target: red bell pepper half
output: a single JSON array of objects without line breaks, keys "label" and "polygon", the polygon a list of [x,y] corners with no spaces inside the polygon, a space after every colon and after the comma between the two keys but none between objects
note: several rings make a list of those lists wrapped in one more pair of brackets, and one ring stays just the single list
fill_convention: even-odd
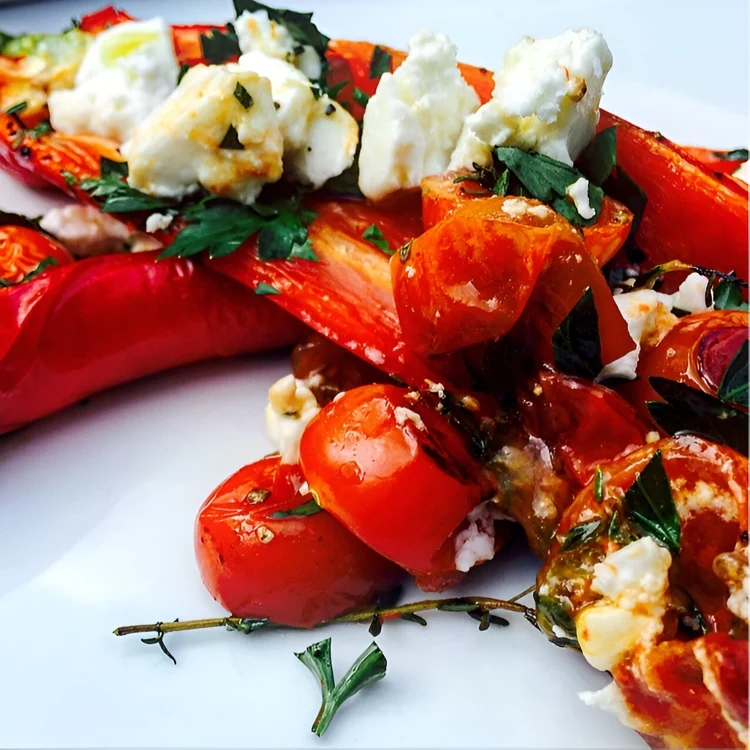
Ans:
[{"label": "red bell pepper half", "polygon": [[303,332],[302,324],[275,306],[227,278],[180,258],[155,262],[154,253],[105,255],[51,269],[21,285],[0,289],[0,434],[8,432],[104,389],[177,366],[203,360],[265,350],[292,343]]}]

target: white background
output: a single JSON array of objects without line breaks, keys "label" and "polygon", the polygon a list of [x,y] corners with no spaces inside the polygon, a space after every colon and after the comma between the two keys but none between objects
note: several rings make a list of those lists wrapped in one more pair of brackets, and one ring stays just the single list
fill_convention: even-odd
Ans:
[{"label": "white background", "polygon": [[[175,636],[168,641],[179,662],[177,667],[136,638],[115,639],[110,630],[120,624],[221,614],[200,584],[192,553],[192,521],[200,502],[222,478],[268,450],[262,415],[267,385],[289,369],[284,356],[195,366],[114,390],[0,441],[0,746],[86,746],[535,747],[644,747],[642,740],[610,717],[580,704],[576,692],[603,686],[609,678],[587,667],[579,655],[555,648],[519,619],[510,628],[483,633],[464,615],[433,614],[426,630],[405,622],[387,626],[378,640],[389,660],[388,678],[345,705],[322,742],[308,733],[320,699],[317,685],[291,653],[329,634],[339,675],[370,641],[365,628],[347,626],[316,633],[269,633],[245,637],[220,631]],[[362,38],[400,46],[422,25],[450,34],[465,61],[497,68],[504,50],[524,34],[543,36],[584,25],[601,29],[613,50],[615,64],[605,88],[604,107],[680,141],[729,148],[747,145],[747,3],[601,0],[498,2],[347,2],[288,2],[289,7],[316,10],[319,26],[331,36]],[[531,584],[537,564],[525,551],[515,548],[471,578],[461,590],[507,597]],[[8,31],[55,30],[100,3],[57,1],[0,9],[0,27]],[[228,20],[230,2],[133,0],[125,7],[139,17],[161,14],[176,22]],[[29,193],[0,175],[0,208],[37,213],[50,199]]]}]

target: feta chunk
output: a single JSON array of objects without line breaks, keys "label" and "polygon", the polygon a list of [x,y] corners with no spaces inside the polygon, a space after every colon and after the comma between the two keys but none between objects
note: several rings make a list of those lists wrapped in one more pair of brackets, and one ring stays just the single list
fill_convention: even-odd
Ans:
[{"label": "feta chunk", "polygon": [[494,502],[490,500],[482,503],[475,507],[467,516],[468,526],[457,534],[454,542],[456,571],[467,572],[480,562],[491,560],[495,553],[495,531],[494,526],[495,520],[502,515]]},{"label": "feta chunk", "polygon": [[409,56],[394,73],[384,73],[365,110],[359,166],[360,171],[359,186],[366,197],[377,200],[397,190],[417,187],[423,177],[445,171],[457,142],[465,118],[477,109],[479,102],[476,92],[466,83],[457,67],[455,46],[443,35],[420,30],[409,42]]},{"label": "feta chunk", "polygon": [[[275,182],[281,177],[283,141],[278,125],[269,82],[251,72],[219,66],[198,65],[189,70],[174,93],[140,125],[122,151],[129,163],[129,185],[154,196],[181,198],[202,186],[214,194],[252,205],[265,184]],[[242,149],[219,147],[231,127],[235,130]],[[252,97],[252,104],[247,108],[233,95],[238,84],[242,85]]]},{"label": "feta chunk", "polygon": [[149,215],[146,221],[146,232],[151,233],[166,230],[171,224],[174,217],[169,214],[154,213],[154,214]]},{"label": "feta chunk", "polygon": [[316,98],[306,75],[291,64],[259,52],[251,52],[240,57],[238,65],[241,69],[252,71],[270,81],[273,99],[278,106],[277,119],[284,141],[284,169],[298,180],[318,188],[331,178],[339,175],[353,163],[359,139],[359,133],[356,121],[345,109],[325,95]]},{"label": "feta chunk", "polygon": [[588,193],[589,187],[589,181],[582,177],[572,183],[567,189],[566,194],[572,201],[578,213],[583,219],[588,220],[594,218],[596,211],[590,206]]},{"label": "feta chunk", "polygon": [[296,42],[284,25],[269,19],[268,12],[263,9],[254,12],[246,11],[241,14],[234,23],[240,48],[243,54],[255,52],[290,63],[301,70],[308,79],[317,80],[322,76],[322,66],[320,57],[312,45],[301,45]]},{"label": "feta chunk", "polygon": [[598,691],[582,691],[577,695],[585,705],[603,710],[616,716],[623,725],[636,730],[645,730],[630,710],[618,685],[614,681]]},{"label": "feta chunk", "polygon": [[52,91],[48,100],[51,124],[55,130],[65,133],[91,133],[123,142],[127,140],[139,124],[175,90],[180,68],[173,47],[171,26],[163,19],[157,18],[143,22],[126,22],[112,27],[97,35],[86,53],[76,75],[74,88]]},{"label": "feta chunk", "polygon": [[577,31],[571,30],[553,38],[537,40],[527,37],[506,53],[503,67],[495,73],[495,86],[492,99],[466,120],[457,146],[451,158],[450,169],[471,168],[474,162],[487,167],[491,162],[491,150],[498,146],[513,146],[536,151],[570,165],[592,139],[599,116],[599,105],[604,81],[612,65],[612,55],[602,35],[592,30],[584,29]]},{"label": "feta chunk", "polygon": [[713,304],[706,306],[706,292],[708,285],[708,278],[699,273],[693,272],[680,285],[677,292],[672,295],[672,304],[674,308],[690,313],[706,312],[708,310],[713,309]]},{"label": "feta chunk", "polygon": [[591,665],[600,670],[609,671],[637,646],[652,643],[663,629],[662,619],[665,612],[664,598],[669,585],[668,574],[672,559],[671,554],[651,537],[644,537],[608,555],[604,561],[595,565],[591,590],[602,595],[602,599],[582,609],[575,618],[576,632],[583,655]]},{"label": "feta chunk", "polygon": [[746,183],[750,182],[750,162],[744,162],[734,171],[733,176],[745,182]]},{"label": "feta chunk", "polygon": [[278,446],[282,463],[290,464],[299,462],[299,446],[302,434],[309,423],[318,413],[320,409],[315,396],[302,380],[295,379],[293,375],[288,375],[273,384],[269,390],[269,402],[266,408],[266,422],[269,438]]}]

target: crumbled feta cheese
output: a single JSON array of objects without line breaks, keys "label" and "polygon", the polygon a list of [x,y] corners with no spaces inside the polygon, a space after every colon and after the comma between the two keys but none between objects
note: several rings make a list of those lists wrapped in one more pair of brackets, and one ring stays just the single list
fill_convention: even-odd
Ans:
[{"label": "crumbled feta cheese", "polygon": [[642,727],[627,705],[624,697],[618,685],[614,681],[598,691],[589,691],[579,692],[578,697],[588,706],[595,707],[615,715],[622,724],[630,728],[637,730]]},{"label": "crumbled feta cheese", "polygon": [[175,90],[180,67],[174,52],[171,27],[165,20],[158,18],[149,21],[118,24],[98,34],[86,53],[76,75],[74,88],[55,91],[49,95],[50,122],[55,130],[66,133],[91,133],[125,142],[141,122]]},{"label": "crumbled feta cheese", "polygon": [[422,419],[419,414],[405,407],[399,407],[394,408],[394,415],[399,426],[403,426],[408,422],[413,423],[419,430],[424,431],[426,428]]},{"label": "crumbled feta cheese", "polygon": [[457,534],[454,542],[456,571],[467,572],[479,562],[490,560],[495,556],[495,536],[494,523],[497,517],[498,509],[493,501],[486,501],[475,507],[467,516],[468,527]]},{"label": "crumbled feta cheese", "polygon": [[73,204],[68,206],[53,208],[44,215],[40,221],[41,228],[55,237],[76,257],[81,258],[126,251],[140,251],[161,248],[162,244],[155,239],[139,233],[133,233],[127,225],[93,206]]},{"label": "crumbled feta cheese", "polygon": [[583,219],[588,220],[594,217],[596,212],[590,205],[588,192],[589,188],[589,181],[582,177],[572,183],[567,189],[566,194],[572,201],[578,213]]},{"label": "crumbled feta cheese", "polygon": [[425,383],[429,392],[436,394],[438,398],[442,400],[446,394],[444,385],[441,383],[437,383],[428,379],[425,379]]},{"label": "crumbled feta cheese", "polygon": [[550,217],[554,212],[548,207],[542,204],[536,204],[527,206],[526,213],[537,218],[542,219],[546,219]]},{"label": "crumbled feta cheese", "polygon": [[267,11],[259,10],[254,12],[246,11],[239,16],[234,23],[241,52],[245,54],[252,52],[259,52],[269,57],[278,59],[291,63],[300,69],[310,79],[315,80],[321,78],[322,68],[320,56],[311,45],[298,45],[285,26],[269,19]]},{"label": "crumbled feta cheese", "polygon": [[743,162],[737,169],[733,174],[735,177],[745,182],[746,183],[750,183],[750,162]]},{"label": "crumbled feta cheese", "polygon": [[174,217],[169,214],[154,213],[149,216],[146,221],[146,232],[151,233],[166,230],[171,224]]},{"label": "crumbled feta cheese", "polygon": [[711,483],[699,479],[694,483],[689,483],[683,478],[677,478],[672,484],[676,507],[681,518],[686,519],[692,515],[709,511],[730,522],[737,521],[738,507],[737,499],[732,492]]},{"label": "crumbled feta cheese", "polygon": [[570,165],[593,137],[599,114],[598,110],[604,81],[612,63],[611,53],[602,35],[597,32],[586,29],[565,33],[549,39],[535,40],[527,37],[506,54],[503,67],[495,73],[495,86],[492,99],[466,120],[457,146],[451,158],[450,169],[471,168],[474,162],[487,167],[491,161],[491,149],[498,146],[512,146],[534,150]]},{"label": "crumbled feta cheese", "polygon": [[445,171],[457,142],[465,117],[477,109],[479,102],[476,92],[466,83],[457,67],[456,48],[444,35],[420,31],[409,41],[409,55],[394,73],[384,73],[375,94],[369,101],[364,114],[362,142],[359,164],[359,186],[366,197],[377,200],[400,189],[417,187],[423,177]]},{"label": "crumbled feta cheese", "polygon": [[649,431],[645,436],[645,442],[649,444],[659,441],[660,437],[658,431]]},{"label": "crumbled feta cheese", "polygon": [[314,395],[302,380],[295,379],[293,375],[288,375],[273,384],[269,390],[269,402],[266,408],[266,423],[269,437],[278,446],[282,463],[290,464],[299,462],[299,445],[302,434],[309,423],[319,412],[320,408]]},{"label": "crumbled feta cheese", "polygon": [[278,105],[277,120],[284,139],[284,169],[300,181],[318,188],[328,180],[340,174],[353,163],[359,139],[359,131],[356,121],[345,109],[325,95],[316,98],[306,75],[291,64],[258,51],[254,51],[240,57],[238,65],[242,70],[250,70],[270,81],[274,102]]},{"label": "crumbled feta cheese", "polygon": [[708,278],[698,273],[694,272],[689,275],[681,284],[678,289],[672,296],[672,307],[690,313],[695,313],[704,312],[713,308],[713,303],[709,306],[706,305],[706,292],[708,285]]},{"label": "crumbled feta cheese", "polygon": [[575,618],[577,638],[584,656],[591,665],[600,670],[612,670],[636,645],[652,643],[663,629],[662,619],[665,611],[664,597],[669,585],[668,574],[672,558],[670,552],[659,545],[650,537],[644,537],[608,555],[603,562],[594,565],[594,577],[591,584],[591,591],[602,595],[602,599],[582,609]]},{"label": "crumbled feta cheese", "polygon": [[747,623],[750,609],[750,564],[748,560],[748,550],[747,545],[738,544],[734,551],[719,554],[714,561],[713,566],[714,572],[727,586],[729,593],[727,604],[728,609],[737,617]]},{"label": "crumbled feta cheese", "polygon": [[519,218],[523,216],[527,213],[529,206],[528,202],[524,199],[520,198],[506,198],[501,205],[501,210],[505,213],[514,218]]},{"label": "crumbled feta cheese", "polygon": [[[269,82],[254,73],[222,66],[197,65],[189,70],[174,93],[142,123],[122,150],[129,162],[129,185],[153,196],[180,198],[202,187],[214,194],[252,205],[265,184],[275,182],[281,177],[283,141],[278,125]],[[246,109],[234,95],[237,84],[241,84],[252,97],[252,104]],[[220,148],[231,126],[243,148]]]}]

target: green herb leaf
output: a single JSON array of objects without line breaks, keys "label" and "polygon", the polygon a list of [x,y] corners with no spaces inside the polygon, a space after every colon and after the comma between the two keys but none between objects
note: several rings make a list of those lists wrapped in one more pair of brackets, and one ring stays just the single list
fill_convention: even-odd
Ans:
[{"label": "green herb leaf", "polygon": [[1,278],[0,279],[0,289],[21,285],[32,280],[46,270],[58,264],[58,262],[56,258],[50,256],[43,259],[36,267],[26,274],[23,278],[18,281],[11,281]]},{"label": "green herb leaf", "polygon": [[598,465],[594,475],[594,497],[597,503],[602,503],[605,496],[605,482],[604,475],[600,467]]},{"label": "green herb leaf", "polygon": [[395,253],[391,249],[387,240],[378,226],[374,224],[372,224],[363,231],[362,238],[369,242],[386,254],[390,256]]},{"label": "green herb leaf", "polygon": [[227,30],[212,29],[206,34],[201,34],[200,39],[202,55],[209,63],[219,65],[223,64],[232,59],[241,55],[241,51],[235,30],[231,24],[227,24]]},{"label": "green herb leaf", "polygon": [[668,548],[673,554],[678,555],[680,551],[680,522],[671,489],[669,479],[664,468],[661,451],[656,451],[652,459],[636,478],[634,483],[624,495],[623,506],[627,519],[644,534],[649,535]]},{"label": "green herb leaf", "polygon": [[552,339],[553,351],[557,369],[566,374],[590,379],[594,379],[599,373],[603,366],[601,358],[601,344],[599,335],[598,316],[594,302],[592,290],[588,288],[582,297],[555,332]]},{"label": "green herb leaf", "polygon": [[34,139],[34,140],[38,140],[41,136],[46,134],[52,131],[51,125],[49,121],[44,121],[27,131],[28,136]]},{"label": "green herb leaf", "polygon": [[351,84],[352,81],[346,80],[332,86],[328,86],[327,93],[330,99],[337,100],[338,96],[345,87]]},{"label": "green herb leaf", "polygon": [[495,182],[492,191],[495,195],[504,196],[508,194],[510,182],[510,173],[508,169],[504,169]]},{"label": "green herb leaf", "polygon": [[64,179],[68,186],[74,186],[78,185],[79,181],[78,177],[70,172],[66,170],[62,170],[60,174]]},{"label": "green herb leaf", "polygon": [[616,126],[611,126],[599,132],[584,150],[576,162],[578,168],[591,183],[600,187],[610,176],[616,164]]},{"label": "green herb leaf", "polygon": [[299,517],[307,517],[322,512],[323,510],[313,499],[289,510],[279,511],[271,514],[270,518],[276,519],[280,518]]},{"label": "green herb leaf", "polygon": [[325,190],[338,194],[349,195],[361,198],[363,197],[358,185],[359,176],[358,157],[358,153],[356,154],[354,163],[340,175],[327,181],[325,185]]},{"label": "green herb leaf", "polygon": [[749,161],[749,153],[747,148],[739,148],[727,151],[714,151],[713,155],[718,158],[723,160],[738,161]]},{"label": "green herb leaf", "polygon": [[233,125],[230,125],[223,139],[219,145],[219,148],[231,150],[243,150],[246,148],[239,139],[237,131]]},{"label": "green herb leaf", "polygon": [[577,525],[571,528],[561,541],[561,551],[565,551],[577,548],[598,537],[604,531],[604,524],[601,519],[597,519]]},{"label": "green herb leaf", "polygon": [[105,157],[100,157],[100,176],[103,178],[113,177],[122,178],[126,178],[129,174],[128,162],[111,160]]},{"label": "green herb leaf", "polygon": [[370,63],[369,74],[370,79],[375,79],[379,78],[385,73],[389,73],[391,70],[391,62],[392,62],[390,53],[379,46],[375,46]]},{"label": "green herb leaf", "polygon": [[718,310],[733,310],[748,311],[749,307],[747,302],[742,299],[742,292],[739,284],[729,280],[721,279],[712,290],[714,308]]},{"label": "green herb leaf", "polygon": [[[103,213],[124,213],[167,208],[173,205],[171,201],[151,196],[130,187],[122,180],[128,176],[128,166],[126,162],[120,162],[101,157],[100,162],[100,177],[85,179],[80,182],[80,187],[92,197],[99,199]],[[70,181],[65,177],[67,184],[76,184]]]},{"label": "green herb leaf", "polygon": [[373,643],[360,655],[338,684],[334,684],[333,668],[331,662],[331,642],[330,638],[308,647],[304,652],[294,654],[313,674],[321,685],[322,702],[320,711],[311,729],[319,737],[324,734],[331,721],[343,703],[366,686],[384,678],[386,674],[387,660],[377,644]]},{"label": "green herb leaf", "polygon": [[320,261],[312,246],[309,236],[302,244],[294,242],[290,256],[292,258],[316,262]]},{"label": "green herb leaf", "polygon": [[748,453],[748,414],[717,398],[679,382],[652,376],[649,380],[652,387],[664,401],[648,401],[647,406],[652,417],[663,430],[671,435],[695,434],[729,447],[745,455]]},{"label": "green herb leaf", "polygon": [[370,98],[368,94],[367,94],[357,87],[354,87],[352,93],[352,97],[356,103],[363,107],[366,107],[368,103]]},{"label": "green herb leaf", "polygon": [[737,353],[728,366],[722,378],[717,394],[722,401],[748,409],[748,341],[745,340]]},{"label": "green herb leaf", "polygon": [[177,80],[177,85],[179,86],[187,72],[189,71],[190,67],[187,63],[182,63],[179,70]]},{"label": "green herb leaf", "polygon": [[629,260],[634,263],[642,262],[646,256],[635,244],[635,238],[647,205],[647,197],[645,193],[619,165],[602,186],[606,195],[624,204],[633,214],[633,220],[627,240],[624,246]]},{"label": "green herb leaf", "polygon": [[280,291],[273,286],[264,282],[259,282],[253,292],[257,295],[280,295],[282,291]]},{"label": "green herb leaf", "polygon": [[234,92],[234,96],[244,109],[249,109],[253,103],[253,98],[247,90],[241,83],[237,82]]},{"label": "green herb leaf", "polygon": [[535,591],[534,596],[538,621],[544,627],[547,632],[554,632],[552,626],[557,626],[566,634],[567,638],[555,637],[554,641],[557,645],[578,647],[575,625],[573,618],[561,602],[550,596],[540,595]]},{"label": "green herb leaf", "polygon": [[41,217],[35,219],[19,214],[11,212],[7,212],[0,209],[0,226],[17,226],[27,228],[36,231],[43,232],[38,221]]},{"label": "green herb leaf", "polygon": [[5,110],[5,114],[13,116],[16,115],[20,115],[28,106],[26,101],[20,101]]}]

